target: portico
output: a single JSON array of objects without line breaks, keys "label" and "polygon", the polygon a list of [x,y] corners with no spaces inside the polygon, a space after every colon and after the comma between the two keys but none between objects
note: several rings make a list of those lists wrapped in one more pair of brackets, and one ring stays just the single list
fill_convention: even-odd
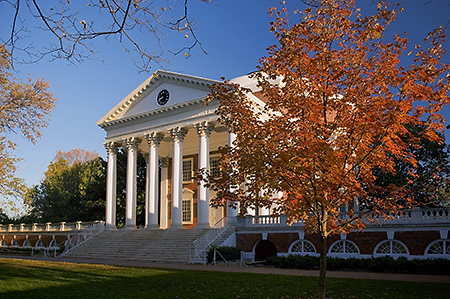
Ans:
[{"label": "portico", "polygon": [[146,178],[145,227],[148,229],[163,228],[177,229],[185,227],[209,227],[224,216],[224,209],[213,209],[209,207],[210,191],[203,183],[197,184],[193,174],[195,170],[203,168],[208,170],[217,166],[219,146],[227,144],[229,139],[227,128],[217,122],[216,108],[219,104],[213,101],[208,105],[204,105],[209,90],[209,86],[217,81],[163,71],[159,71],[126,97],[98,122],[98,125],[106,131],[105,147],[108,153],[106,208],[106,227],[113,230],[116,226],[117,149],[121,146],[127,153],[127,164],[125,228],[136,229],[136,157],[139,152],[148,154]]}]

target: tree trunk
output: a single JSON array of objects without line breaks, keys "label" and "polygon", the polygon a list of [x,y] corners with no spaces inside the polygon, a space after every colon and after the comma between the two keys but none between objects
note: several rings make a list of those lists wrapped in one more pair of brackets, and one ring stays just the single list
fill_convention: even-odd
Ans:
[{"label": "tree trunk", "polygon": [[325,299],[326,297],[326,272],[327,252],[327,237],[320,234],[320,266],[319,287],[319,298],[321,299]]}]

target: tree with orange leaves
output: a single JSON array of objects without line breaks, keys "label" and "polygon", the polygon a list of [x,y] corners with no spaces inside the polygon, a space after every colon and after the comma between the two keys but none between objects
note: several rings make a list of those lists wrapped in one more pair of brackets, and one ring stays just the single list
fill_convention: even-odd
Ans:
[{"label": "tree with orange leaves", "polygon": [[11,71],[12,67],[10,54],[3,45],[0,45],[0,174],[0,195],[7,197],[16,197],[21,195],[25,191],[26,187],[23,181],[15,176],[16,169],[15,165],[20,159],[12,155],[11,150],[15,150],[16,144],[11,141],[10,134],[20,134],[26,139],[34,143],[41,137],[41,130],[48,125],[48,117],[56,102],[52,92],[49,89],[49,83],[40,78],[34,81],[29,77],[28,82],[23,82],[13,77]]},{"label": "tree with orange leaves", "polygon": [[[441,58],[444,52],[440,45],[445,37],[442,28],[432,31],[425,40],[426,46],[417,48],[413,62],[407,69],[400,65],[400,59],[407,49],[407,39],[398,35],[389,41],[385,36],[385,30],[401,10],[380,2],[374,15],[362,16],[351,0],[323,0],[318,8],[308,8],[302,12],[300,22],[290,26],[287,21],[287,13],[272,9],[271,31],[275,34],[279,44],[270,47],[268,55],[260,60],[259,71],[251,75],[257,82],[263,104],[255,102],[249,95],[250,91],[230,82],[214,86],[209,98],[220,100],[219,119],[237,136],[231,147],[225,147],[221,164],[221,175],[209,178],[211,187],[218,191],[214,204],[223,206],[227,200],[242,210],[259,206],[276,207],[276,213],[287,214],[291,222],[303,222],[305,233],[317,233],[320,237],[320,265],[319,298],[325,298],[327,238],[334,234],[364,228],[364,219],[372,215],[388,217],[390,212],[414,207],[414,197],[408,196],[408,184],[401,186],[392,185],[380,187],[376,182],[375,171],[394,173],[397,160],[416,166],[416,159],[410,148],[419,145],[420,138],[439,142],[439,133],[444,129],[440,108],[449,102],[449,65],[442,63]],[[421,126],[420,134],[412,136],[404,125]],[[273,198],[272,193],[284,192],[282,198]]]}]

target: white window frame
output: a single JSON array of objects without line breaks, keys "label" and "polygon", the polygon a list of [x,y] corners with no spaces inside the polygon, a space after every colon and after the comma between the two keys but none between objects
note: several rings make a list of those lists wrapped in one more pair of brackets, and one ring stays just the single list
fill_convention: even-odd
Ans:
[{"label": "white window frame", "polygon": [[[193,197],[194,191],[191,190],[187,188],[183,188],[182,193],[182,224],[193,224],[194,213],[193,208],[193,201],[194,201]],[[183,204],[186,202],[190,202],[188,203],[190,210],[190,220],[188,221],[184,221],[184,214],[185,210],[184,209],[185,205]]]},{"label": "white window frame", "polygon": [[[313,243],[307,240],[303,239],[301,239],[294,241],[290,246],[288,252],[290,253],[288,254],[299,255],[317,255],[317,251]],[[305,252],[305,244],[307,244],[312,247],[314,251],[312,252]],[[302,251],[292,251],[293,249],[297,244],[301,244],[301,247]]]},{"label": "white window frame", "polygon": [[[329,247],[328,254],[329,256],[340,257],[345,257],[343,258],[352,257],[356,257],[360,255],[360,250],[358,246],[352,241],[345,239],[341,239],[336,241]],[[344,252],[333,252],[334,248],[339,244],[342,243],[342,247],[344,250]],[[356,248],[357,252],[348,252],[347,249],[347,244],[351,244],[352,245]]]},{"label": "white window frame", "polygon": [[[190,158],[183,158],[182,167],[182,177],[183,183],[192,183],[193,181],[194,176],[193,175],[194,164],[194,160],[191,156]],[[188,162],[186,161],[190,161],[191,167],[190,171],[190,175],[191,179],[189,180],[185,180],[184,172],[185,174],[184,167],[184,162]]]},{"label": "white window frame", "polygon": [[[215,158],[218,158],[218,162],[219,163],[220,159],[220,154],[210,154],[209,159],[210,160],[209,163],[209,174],[212,176],[213,175],[212,170],[211,164],[212,166],[211,160]],[[217,166],[218,168],[219,164]]]},{"label": "white window frame", "polygon": [[[440,239],[432,242],[427,246],[424,253],[425,256],[433,258],[449,258],[450,256],[450,248],[449,250],[450,244],[450,239]],[[443,245],[443,249],[442,247],[444,253],[438,254],[429,253],[430,248],[435,244],[440,243],[441,241]]]},{"label": "white window frame", "polygon": [[[384,240],[377,244],[374,249],[373,254],[374,257],[387,256],[388,256],[396,258],[403,256],[405,257],[409,256],[409,251],[407,246],[402,242],[398,240],[394,239],[390,239],[388,240]],[[394,253],[393,252],[393,243],[395,243],[401,246],[405,249],[406,253],[400,253],[402,254]],[[385,244],[389,244],[389,253],[377,253],[378,249]]]}]

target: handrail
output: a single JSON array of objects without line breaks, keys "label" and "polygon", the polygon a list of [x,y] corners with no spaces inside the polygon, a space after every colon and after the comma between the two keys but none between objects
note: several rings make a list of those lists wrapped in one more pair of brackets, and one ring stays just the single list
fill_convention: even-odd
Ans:
[{"label": "handrail", "polygon": [[[435,224],[448,223],[450,220],[450,208],[419,208],[417,207],[412,209],[406,209],[398,211],[389,212],[384,215],[379,215],[374,212],[368,212],[366,216],[363,217],[363,220],[367,226],[377,226],[381,223],[394,225],[401,224]],[[300,220],[296,221],[288,225],[288,217],[284,215],[275,216],[271,215],[259,215],[255,216],[247,215],[246,216],[238,219],[237,226],[242,227],[286,227],[289,225],[302,227],[304,223]]]},{"label": "handrail", "polygon": [[191,265],[197,261],[201,261],[204,265],[206,262],[206,258],[207,252],[213,243],[228,229],[235,226],[236,222],[236,217],[223,217],[203,235],[194,241],[189,247],[189,257]]},{"label": "handrail", "polygon": [[8,224],[4,225],[0,224],[0,232],[61,232],[78,231],[88,229],[100,221],[88,222],[76,221],[78,222],[67,222],[53,223],[49,222],[45,223],[37,223],[27,224],[23,223],[19,224]]},{"label": "handrail", "polygon": [[79,233],[73,236],[64,242],[64,250],[62,254],[60,255],[63,255],[78,247],[85,242],[93,237],[94,237],[104,231],[105,227],[105,222],[103,221],[99,221],[92,224],[91,228],[84,229]]}]

